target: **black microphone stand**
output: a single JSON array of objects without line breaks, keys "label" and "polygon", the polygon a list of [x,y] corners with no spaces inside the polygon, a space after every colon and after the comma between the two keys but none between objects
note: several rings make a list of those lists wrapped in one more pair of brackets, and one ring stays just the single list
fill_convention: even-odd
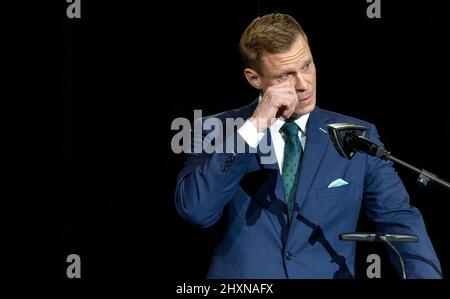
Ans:
[{"label": "black microphone stand", "polygon": [[349,146],[361,151],[365,152],[373,156],[376,156],[382,159],[386,160],[390,160],[411,170],[419,174],[418,182],[420,185],[425,186],[431,181],[450,189],[450,183],[444,180],[439,178],[434,174],[427,171],[423,169],[421,170],[399,159],[394,156],[388,151],[380,147],[374,143],[363,136],[359,136],[353,132],[348,132],[345,137],[345,141]]},{"label": "black microphone stand", "polygon": [[402,257],[400,253],[397,249],[385,236],[381,235],[380,237],[379,235],[380,240],[381,240],[390,246],[392,249],[396,254],[399,260],[401,266],[402,274],[402,279],[406,279],[406,276],[404,262]]},{"label": "black microphone stand", "polygon": [[[366,136],[367,128],[363,126],[347,123],[337,123],[327,125],[330,138],[339,154],[349,160],[354,156],[357,151],[366,153],[370,155],[378,157],[385,160],[390,160],[419,174],[418,183],[424,187],[431,181],[450,189],[450,183],[437,177],[436,175],[423,169],[421,170],[395,157],[388,151],[379,146],[364,136]],[[402,278],[406,280],[405,268],[403,260],[400,253],[397,249],[391,242],[418,242],[417,236],[402,234],[404,235],[381,233],[346,233],[339,235],[340,240],[354,241],[382,242],[387,244],[395,253],[399,259],[402,272]]]}]

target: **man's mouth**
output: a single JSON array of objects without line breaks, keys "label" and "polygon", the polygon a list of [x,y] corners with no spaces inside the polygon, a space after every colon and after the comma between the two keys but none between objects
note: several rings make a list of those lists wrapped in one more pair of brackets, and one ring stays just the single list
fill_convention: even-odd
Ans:
[{"label": "man's mouth", "polygon": [[309,96],[301,98],[301,99],[298,100],[300,101],[306,101],[310,99],[311,97],[311,95],[309,95]]}]

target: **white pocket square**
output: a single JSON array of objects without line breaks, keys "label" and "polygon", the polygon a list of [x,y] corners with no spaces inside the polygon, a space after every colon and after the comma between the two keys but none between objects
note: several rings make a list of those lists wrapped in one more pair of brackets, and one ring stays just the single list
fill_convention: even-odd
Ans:
[{"label": "white pocket square", "polygon": [[349,184],[349,183],[344,180],[340,178],[338,179],[337,179],[332,182],[328,185],[328,188],[340,187],[341,186]]}]

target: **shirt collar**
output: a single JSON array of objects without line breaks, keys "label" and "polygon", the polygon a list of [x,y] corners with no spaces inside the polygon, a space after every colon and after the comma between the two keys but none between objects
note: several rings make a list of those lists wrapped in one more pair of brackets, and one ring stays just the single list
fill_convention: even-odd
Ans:
[{"label": "shirt collar", "polygon": [[[306,136],[306,128],[307,122],[309,118],[310,113],[303,115],[298,118],[294,121],[299,127],[302,134],[302,136]],[[270,127],[271,133],[275,133],[273,132],[279,133],[279,131],[286,121],[281,117],[280,116]]]}]

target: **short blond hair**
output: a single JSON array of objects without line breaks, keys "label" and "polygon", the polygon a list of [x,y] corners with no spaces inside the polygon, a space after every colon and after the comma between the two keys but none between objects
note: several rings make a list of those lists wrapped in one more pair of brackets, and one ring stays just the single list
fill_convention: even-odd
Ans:
[{"label": "short blond hair", "polygon": [[255,18],[245,30],[241,37],[239,47],[241,57],[246,67],[253,69],[261,74],[261,58],[264,53],[274,54],[284,52],[290,49],[300,34],[305,40],[307,43],[307,37],[299,23],[292,17],[290,15],[278,13],[274,13]]}]

